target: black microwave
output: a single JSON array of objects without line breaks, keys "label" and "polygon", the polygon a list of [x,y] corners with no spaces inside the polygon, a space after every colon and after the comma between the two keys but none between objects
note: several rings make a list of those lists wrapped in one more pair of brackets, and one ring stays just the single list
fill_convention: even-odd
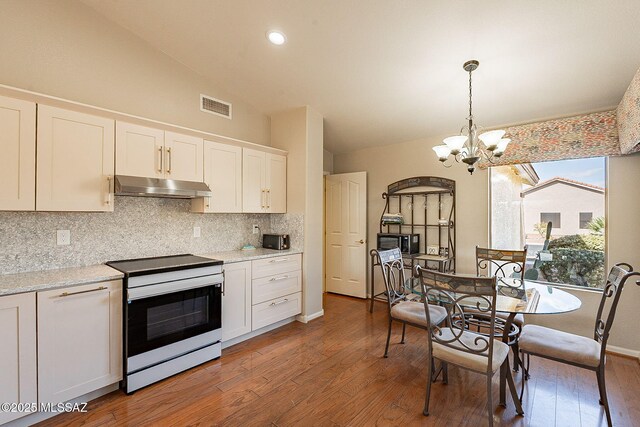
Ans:
[{"label": "black microwave", "polygon": [[377,238],[377,250],[386,250],[396,248],[400,248],[401,252],[405,254],[417,254],[419,251],[419,244],[420,238],[419,234],[402,234],[378,233]]}]

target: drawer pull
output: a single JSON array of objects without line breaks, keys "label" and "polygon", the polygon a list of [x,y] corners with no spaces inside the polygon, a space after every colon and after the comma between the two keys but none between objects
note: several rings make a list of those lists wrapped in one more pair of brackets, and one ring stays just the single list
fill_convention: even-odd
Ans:
[{"label": "drawer pull", "polygon": [[279,277],[274,277],[269,280],[271,282],[283,280],[287,279],[290,277],[287,275]]},{"label": "drawer pull", "polygon": [[284,300],[277,302],[273,302],[269,305],[272,307],[275,306],[288,302],[289,300],[285,298]]},{"label": "drawer pull", "polygon": [[277,259],[270,260],[269,263],[273,263],[284,262],[288,261],[288,258],[284,258],[280,259],[276,258]]},{"label": "drawer pull", "polygon": [[63,293],[58,296],[60,297],[66,297],[81,294],[104,290],[108,289],[107,287],[101,286],[100,287],[93,289],[81,291],[73,292],[63,292]]}]

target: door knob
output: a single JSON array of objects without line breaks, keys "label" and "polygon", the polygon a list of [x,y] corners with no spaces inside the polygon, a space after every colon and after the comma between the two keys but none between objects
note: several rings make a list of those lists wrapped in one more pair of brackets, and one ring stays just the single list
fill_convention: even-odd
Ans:
[{"label": "door knob", "polygon": [[365,243],[363,239],[360,240],[355,242],[355,243],[364,244]]}]

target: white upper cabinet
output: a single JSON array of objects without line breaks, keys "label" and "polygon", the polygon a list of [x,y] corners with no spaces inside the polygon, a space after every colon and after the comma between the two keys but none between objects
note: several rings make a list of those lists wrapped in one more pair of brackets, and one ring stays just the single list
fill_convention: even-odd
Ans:
[{"label": "white upper cabinet", "polygon": [[236,213],[242,212],[242,148],[235,146],[204,140],[204,182],[211,188],[213,196],[209,198],[197,198],[192,201],[192,211],[199,212]]},{"label": "white upper cabinet", "polygon": [[119,121],[116,124],[116,174],[121,175],[156,178],[164,178],[164,131],[156,129]]},{"label": "white upper cabinet", "polygon": [[274,213],[286,213],[286,208],[287,168],[287,158],[284,156],[273,154],[267,154],[266,180],[267,184],[267,195],[266,200],[267,212]]},{"label": "white upper cabinet", "polygon": [[170,132],[165,132],[165,170],[167,179],[203,182],[203,139],[196,137]]},{"label": "white upper cabinet", "polygon": [[118,121],[116,128],[117,141],[116,146],[116,171],[118,175],[123,175],[203,182],[203,139],[191,136]]},{"label": "white upper cabinet", "polygon": [[37,148],[37,172],[36,179],[37,185],[36,210],[43,211],[113,211],[113,200],[112,193],[114,169],[114,120],[44,105],[38,105]]},{"label": "white upper cabinet", "polygon": [[[17,403],[30,404],[37,402],[36,331],[36,298],[34,292],[0,297],[0,359],[2,363],[2,369],[0,369],[0,402],[13,404]],[[18,412],[0,411],[0,425],[28,414],[26,411]]]},{"label": "white upper cabinet", "polygon": [[35,210],[35,178],[36,156],[36,104],[34,103],[0,96],[0,183],[0,210]]},{"label": "white upper cabinet", "polygon": [[243,212],[252,213],[266,212],[266,153],[261,151],[244,148],[243,153]]},{"label": "white upper cabinet", "polygon": [[271,213],[286,213],[286,166],[287,158],[283,156],[245,148],[243,152],[243,212],[252,213],[258,212]]}]

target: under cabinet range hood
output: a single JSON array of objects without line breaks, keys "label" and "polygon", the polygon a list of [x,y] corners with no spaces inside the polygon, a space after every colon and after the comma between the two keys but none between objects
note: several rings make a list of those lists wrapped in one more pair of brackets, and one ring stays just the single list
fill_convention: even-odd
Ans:
[{"label": "under cabinet range hood", "polygon": [[115,175],[115,194],[125,196],[155,197],[160,198],[174,198],[189,199],[201,197],[212,197],[211,189],[204,182],[198,182],[130,176],[122,175]]}]

